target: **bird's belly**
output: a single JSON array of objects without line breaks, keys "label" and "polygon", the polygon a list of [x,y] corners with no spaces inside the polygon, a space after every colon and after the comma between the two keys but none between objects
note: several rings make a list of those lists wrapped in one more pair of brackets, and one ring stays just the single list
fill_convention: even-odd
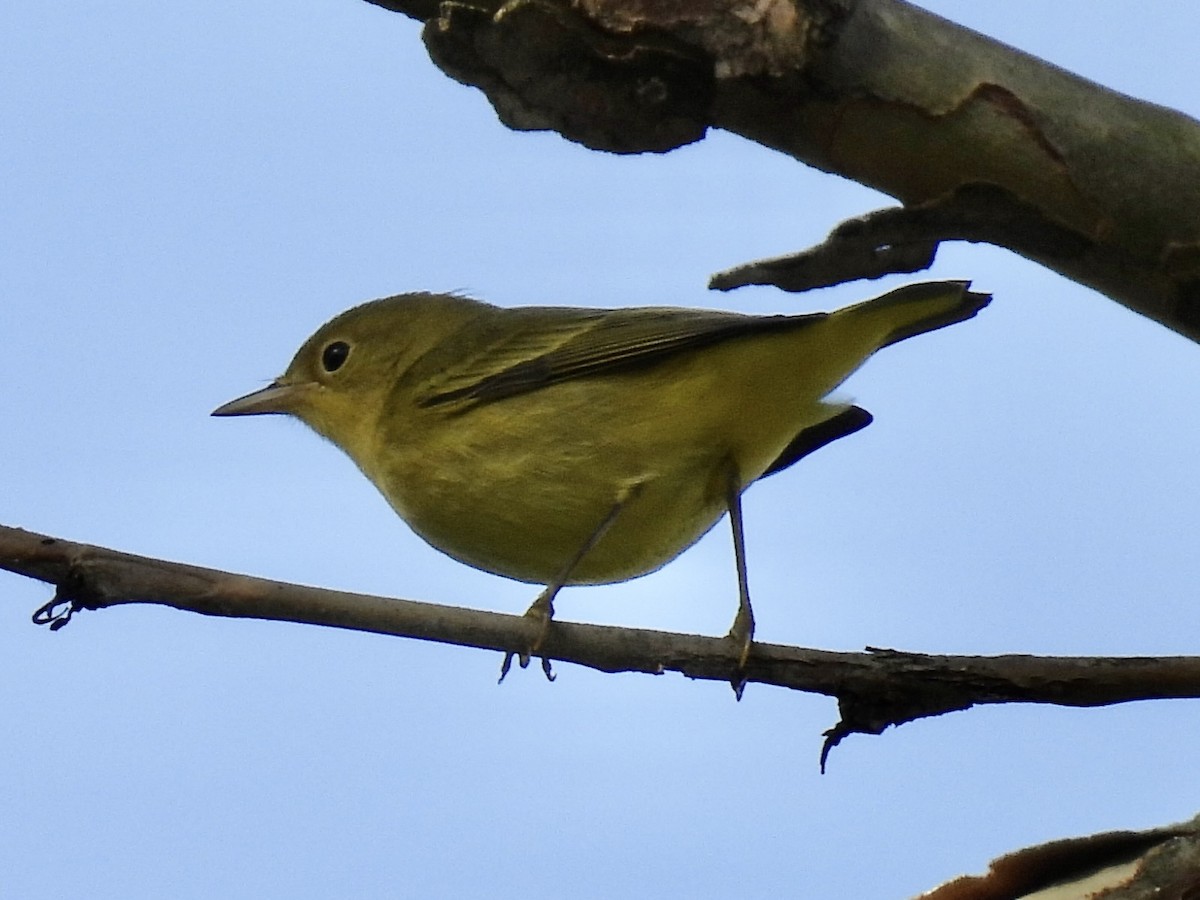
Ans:
[{"label": "bird's belly", "polygon": [[[564,568],[607,521],[603,535],[568,574],[567,583],[607,583],[636,577],[660,568],[701,537],[725,512],[725,503],[715,475],[698,461],[659,472],[631,465],[617,465],[611,457],[600,466],[595,459],[563,454],[549,459],[544,453],[521,461],[509,453],[500,458],[478,457],[465,466],[462,459],[444,468],[427,467],[421,479],[406,479],[400,490],[385,493],[397,512],[430,544],[466,564],[522,581],[545,584],[563,575]],[[468,480],[460,477],[465,470],[473,474]]]},{"label": "bird's belly", "polygon": [[431,451],[430,440],[423,440],[421,456],[397,452],[392,470],[372,478],[398,513],[431,545],[469,565],[522,581],[543,584],[555,580],[606,520],[610,521],[603,535],[570,572],[566,583],[610,583],[656,571],[697,540],[717,522],[726,509],[727,456],[723,449],[677,428],[639,428],[627,418],[618,439],[595,418],[595,428],[550,429],[536,416],[490,415],[485,407],[441,429]]},{"label": "bird's belly", "polygon": [[638,390],[634,402],[620,377],[576,380],[456,413],[435,410],[406,422],[404,428],[422,430],[420,441],[408,441],[400,428],[380,436],[385,446],[372,456],[388,462],[381,471],[364,470],[413,530],[433,546],[469,565],[519,580],[544,584],[562,576],[564,568],[611,515],[611,525],[566,577],[566,583],[608,583],[644,575],[664,565],[706,533],[726,511],[731,477],[739,490],[759,476],[807,418],[828,416],[814,403],[744,403],[748,392],[721,390],[721,373],[698,367],[696,373],[663,382],[661,390]]}]

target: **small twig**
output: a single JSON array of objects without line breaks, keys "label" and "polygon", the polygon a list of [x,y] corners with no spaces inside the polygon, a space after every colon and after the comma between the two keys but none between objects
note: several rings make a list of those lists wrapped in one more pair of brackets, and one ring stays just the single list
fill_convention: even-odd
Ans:
[{"label": "small twig", "polygon": [[1044,213],[991,185],[969,185],[937,200],[915,206],[885,208],[838,224],[823,243],[801,252],[744,264],[711,276],[709,288],[725,291],[747,285],[769,285],[794,292],[892,274],[905,274],[929,268],[942,241],[956,240],[993,243],[1039,259],[1079,256],[1090,246],[1073,232],[1046,220]]},{"label": "small twig", "polygon": [[[607,672],[681,673],[691,678],[728,682],[736,673],[753,682],[837,697],[842,720],[828,732],[822,759],[849,733],[877,734],[892,725],[986,703],[1031,702],[1076,706],[1099,706],[1135,700],[1200,697],[1200,657],[1132,657],[934,656],[870,648],[860,653],[835,652],[755,642],[744,669],[739,673],[737,655],[726,638],[554,621],[538,652],[543,659],[574,663]],[[56,595],[33,616],[37,623],[60,627],[74,612],[129,603],[153,603],[205,614],[316,624],[521,654],[529,645],[539,624],[522,615],[510,615],[294,585],[139,556],[0,526],[0,568],[56,585]]]}]

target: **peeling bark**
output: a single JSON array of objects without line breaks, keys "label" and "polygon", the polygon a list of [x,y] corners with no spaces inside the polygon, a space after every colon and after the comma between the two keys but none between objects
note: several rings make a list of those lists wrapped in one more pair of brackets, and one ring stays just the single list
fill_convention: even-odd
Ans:
[{"label": "peeling bark", "polygon": [[1200,817],[1187,823],[1139,832],[1109,832],[1085,837],[1059,840],[1014,852],[993,861],[986,876],[962,876],[920,896],[917,900],[999,900],[1035,896],[1048,900],[1101,900],[1191,900],[1200,895]]},{"label": "peeling bark", "polygon": [[[1197,341],[1200,332],[1200,123],[1180,113],[1119,94],[899,0],[493,0],[435,3],[428,0],[372,0],[425,21],[424,39],[432,59],[454,78],[484,90],[504,122],[517,129],[550,129],[589,147],[617,152],[663,151],[700,139],[711,126],[726,129],[828,172],[851,178],[897,198],[905,209],[957,211],[968,206],[973,228],[921,228],[929,216],[907,220],[905,233],[924,247],[929,261],[942,240],[985,241],[1012,249]],[[922,252],[898,252],[881,242],[869,253],[831,266],[837,281],[910,270]],[[792,291],[835,282],[798,275],[785,259],[721,275],[714,284],[771,283]],[[811,269],[811,251],[800,264]]]}]

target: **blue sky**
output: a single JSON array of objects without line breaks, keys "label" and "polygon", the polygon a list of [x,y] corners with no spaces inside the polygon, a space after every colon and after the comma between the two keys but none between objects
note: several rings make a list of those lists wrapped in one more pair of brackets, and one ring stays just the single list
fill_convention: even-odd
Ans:
[{"label": "blue sky", "polygon": [[[858,283],[795,297],[761,288],[714,295],[703,288],[711,271],[817,242],[834,223],[891,201],[726,133],[662,157],[616,157],[500,126],[483,96],[443,77],[424,56],[417,24],[359,1],[297,4],[8,4],[0,12],[0,287],[6,387],[0,394],[0,522],[123,550],[304,583],[519,613],[535,592],[449,561],[414,537],[347,460],[295,422],[209,419],[210,409],[278,375],[303,338],[340,309],[403,289],[466,290],[498,304],[689,305],[772,312],[833,308],[904,282]],[[143,605],[81,615],[55,635],[28,623],[48,587],[0,573],[0,892],[9,897],[654,896],[905,897],[1020,846],[1057,837],[1174,822],[1198,811],[1190,746],[1200,726],[1200,702],[1156,702],[1095,711],[1015,706],[970,711],[846,741],[818,775],[821,732],[837,720],[832,700],[752,685],[739,705],[725,686],[560,667],[556,684],[520,671],[497,688],[498,655],[298,625],[211,619]],[[749,491],[744,501],[751,580],[762,640],[850,651],[868,645],[951,653],[1186,654],[1199,652],[1196,454],[1200,355],[1195,345],[1060,277],[993,247],[949,247],[928,277],[970,279],[996,299],[976,320],[880,352],[843,390],[876,415],[875,425]],[[1183,2],[943,2],[927,7],[1131,95],[1200,115],[1194,6]],[[737,594],[726,526],[659,573],[624,585],[564,591],[561,618],[716,634],[727,628]]]}]

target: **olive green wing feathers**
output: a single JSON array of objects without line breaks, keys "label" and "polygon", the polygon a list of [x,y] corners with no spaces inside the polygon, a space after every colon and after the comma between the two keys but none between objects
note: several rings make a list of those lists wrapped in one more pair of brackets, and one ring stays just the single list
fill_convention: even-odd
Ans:
[{"label": "olive green wing feathers", "polygon": [[545,308],[509,310],[472,353],[426,382],[417,403],[424,407],[463,402],[473,404],[488,403],[569,380],[625,371],[652,365],[684,352],[744,336],[804,327],[826,317],[825,313],[797,316],[753,316],[727,312],[669,308],[648,308],[613,310]]}]

